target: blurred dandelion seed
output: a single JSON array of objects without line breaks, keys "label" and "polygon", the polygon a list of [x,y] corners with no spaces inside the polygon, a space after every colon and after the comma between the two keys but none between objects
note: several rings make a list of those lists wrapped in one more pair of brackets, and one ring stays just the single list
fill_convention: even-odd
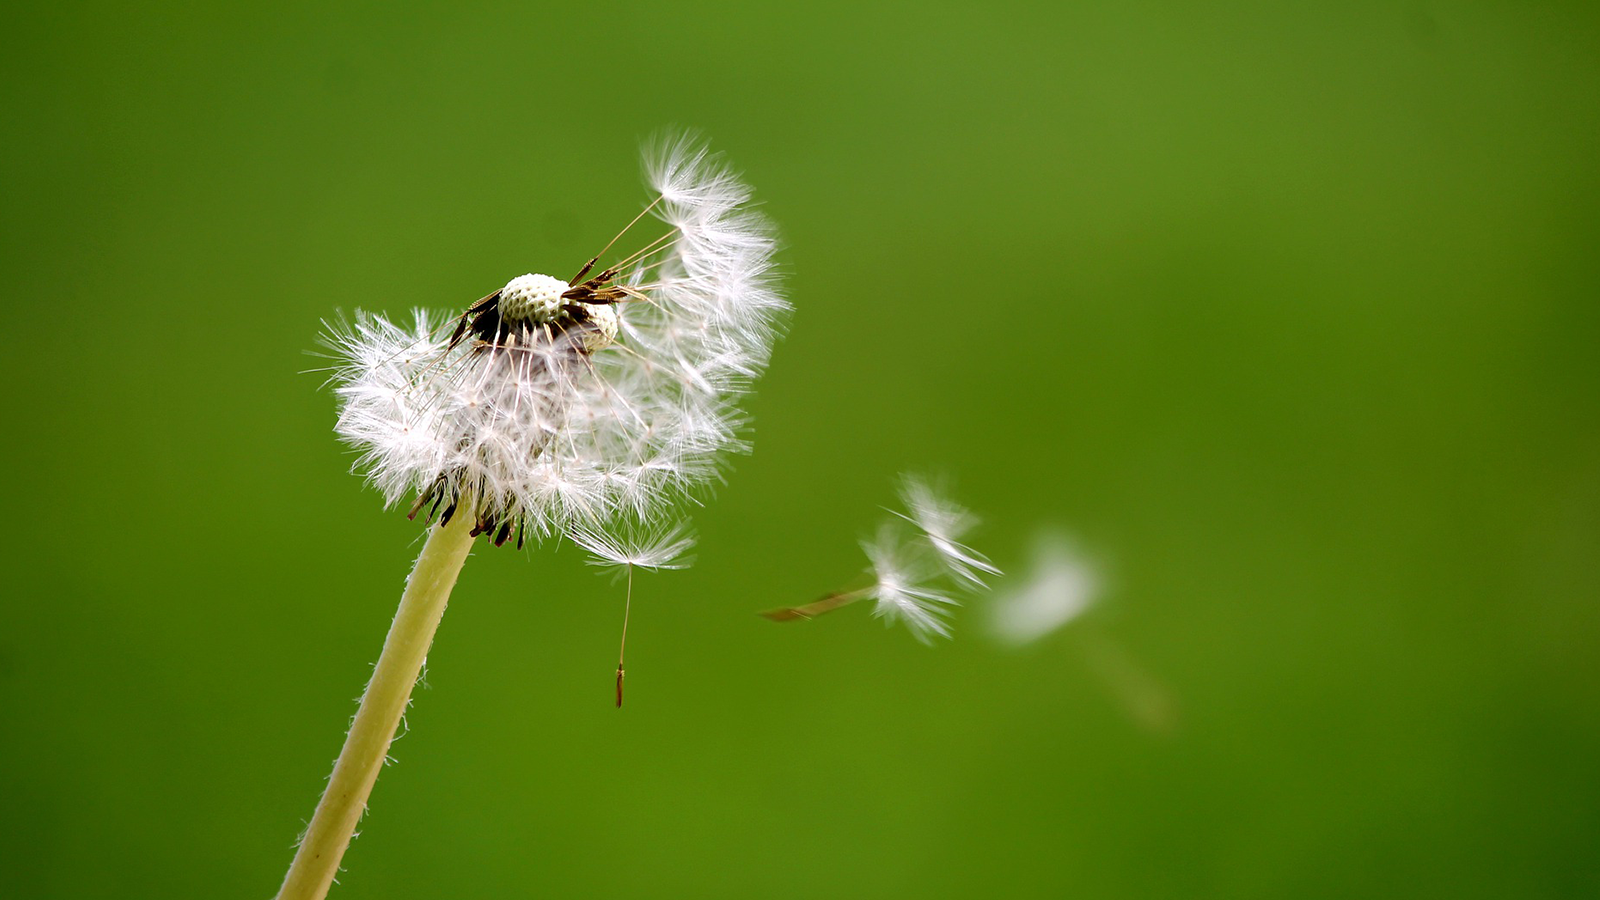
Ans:
[{"label": "blurred dandelion seed", "polygon": [[1155,733],[1170,734],[1177,727],[1177,705],[1171,690],[1142,664],[1137,657],[1090,615],[1100,606],[1105,580],[1101,571],[1066,533],[1046,528],[1036,535],[1027,567],[1021,575],[999,584],[987,607],[987,632],[998,643],[1014,649],[1034,644],[1071,626],[1070,652],[1081,659],[1093,679],[1099,683],[1117,707],[1142,728]]},{"label": "blurred dandelion seed", "polygon": [[1013,582],[1002,583],[988,605],[989,632],[1001,643],[1016,646],[1034,642],[1076,620],[1090,609],[1098,599],[1101,578],[1070,539],[1062,532],[1046,530],[1036,536],[1028,571]]}]

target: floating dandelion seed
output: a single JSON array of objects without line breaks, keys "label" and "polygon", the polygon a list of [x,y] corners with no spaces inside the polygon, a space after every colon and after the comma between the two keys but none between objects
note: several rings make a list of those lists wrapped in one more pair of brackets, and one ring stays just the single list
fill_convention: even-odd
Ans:
[{"label": "floating dandelion seed", "polygon": [[958,541],[977,521],[970,513],[941,495],[921,478],[905,477],[900,495],[908,509],[883,523],[874,537],[861,545],[869,561],[870,586],[832,593],[810,604],[764,611],[764,616],[775,621],[809,619],[865,598],[875,600],[874,615],[891,624],[904,623],[918,639],[929,643],[934,636],[949,637],[948,612],[958,604],[956,591],[984,586],[978,573],[999,574],[999,570],[980,554]]},{"label": "floating dandelion seed", "polygon": [[1089,671],[1119,707],[1140,726],[1159,734],[1170,734],[1178,727],[1179,711],[1176,696],[1164,681],[1147,668],[1137,653],[1115,636],[1093,613],[1102,605],[1106,578],[1102,569],[1067,533],[1047,528],[1037,534],[1028,568],[998,585],[994,597],[987,603],[990,635],[999,643],[1015,649],[1034,644],[1061,631],[1069,633],[1073,655],[1081,658]]},{"label": "floating dandelion seed", "polygon": [[[631,570],[636,567],[668,568],[688,546],[673,530],[647,532],[718,471],[722,454],[744,449],[736,399],[764,369],[786,305],[771,272],[774,241],[767,220],[749,208],[750,190],[697,140],[672,137],[646,148],[644,174],[656,197],[605,247],[566,280],[545,274],[522,274],[450,318],[419,311],[407,324],[361,312],[327,339],[338,360],[332,376],[341,409],[335,431],[358,452],[357,467],[393,506],[411,497],[409,515],[433,524],[338,761],[279,894],[280,900],[324,897],[363,810],[462,565],[477,535],[487,535],[497,546],[566,533],[600,558]],[[611,248],[650,215],[664,228],[630,253],[611,256]],[[635,544],[620,523],[646,523],[647,533],[662,539]]]},{"label": "floating dandelion seed", "polygon": [[587,529],[575,529],[571,535],[576,543],[591,554],[590,564],[604,568],[626,571],[625,607],[615,685],[615,701],[617,709],[623,706],[624,659],[633,585],[633,572],[635,568],[654,570],[686,568],[692,560],[685,556],[695,542],[683,524],[652,530],[642,528],[636,533],[609,534]]},{"label": "floating dandelion seed", "polygon": [[1036,536],[1029,571],[1000,584],[995,597],[988,604],[990,632],[1001,643],[1018,646],[1034,642],[1081,618],[1097,602],[1102,578],[1072,540],[1062,533],[1046,529]]}]

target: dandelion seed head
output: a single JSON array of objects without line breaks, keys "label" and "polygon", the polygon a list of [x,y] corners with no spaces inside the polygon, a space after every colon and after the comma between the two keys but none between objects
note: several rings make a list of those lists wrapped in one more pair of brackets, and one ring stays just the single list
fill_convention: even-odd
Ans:
[{"label": "dandelion seed head", "polygon": [[679,137],[662,140],[646,151],[647,180],[659,196],[650,208],[658,222],[627,251],[568,282],[543,274],[523,274],[455,317],[419,312],[406,325],[368,313],[333,329],[328,341],[342,361],[334,378],[341,408],[336,430],[358,453],[357,467],[391,504],[414,495],[413,515],[442,519],[463,512],[474,517],[474,533],[489,533],[497,541],[594,530],[619,517],[647,520],[668,510],[720,471],[719,460],[744,447],[737,398],[764,369],[786,307],[771,270],[774,241],[768,220],[749,209],[750,190],[698,140]]}]

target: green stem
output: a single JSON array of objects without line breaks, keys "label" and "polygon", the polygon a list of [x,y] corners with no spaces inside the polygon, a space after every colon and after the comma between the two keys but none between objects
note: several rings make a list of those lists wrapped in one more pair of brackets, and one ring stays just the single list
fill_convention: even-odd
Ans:
[{"label": "green stem", "polygon": [[276,900],[320,900],[326,896],[382,766],[458,576],[473,543],[471,515],[457,514],[448,525],[432,529],[413,569],[381,653],[335,767],[278,894]]}]

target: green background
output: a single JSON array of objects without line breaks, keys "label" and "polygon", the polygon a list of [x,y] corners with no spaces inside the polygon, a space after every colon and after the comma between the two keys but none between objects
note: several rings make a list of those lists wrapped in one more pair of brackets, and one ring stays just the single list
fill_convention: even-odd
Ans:
[{"label": "green background", "polygon": [[[8,504],[0,625],[0,893],[7,897],[268,897],[278,886],[392,613],[419,531],[363,487],[331,432],[334,404],[305,353],[335,309],[459,309],[518,273],[572,271],[647,199],[637,177],[637,144],[663,125],[699,126],[746,174],[783,231],[793,323],[751,405],[755,443],[700,513],[697,567],[638,580],[624,711],[609,702],[622,592],[567,550],[478,552],[465,569],[415,705],[333,897],[1594,897],[1600,890],[1600,176],[1600,15],[1591,3],[1305,3],[625,5],[11,4],[0,15],[4,465]],[[1022,581],[1041,528],[1072,533],[1103,569],[1103,603],[1086,619],[1019,651],[985,639],[981,597],[963,611],[956,640],[928,649],[855,607],[810,623],[776,626],[752,614],[845,585],[901,470],[945,472],[986,524],[973,541]],[[1152,720],[1096,659],[1109,647],[1170,709]]]}]

